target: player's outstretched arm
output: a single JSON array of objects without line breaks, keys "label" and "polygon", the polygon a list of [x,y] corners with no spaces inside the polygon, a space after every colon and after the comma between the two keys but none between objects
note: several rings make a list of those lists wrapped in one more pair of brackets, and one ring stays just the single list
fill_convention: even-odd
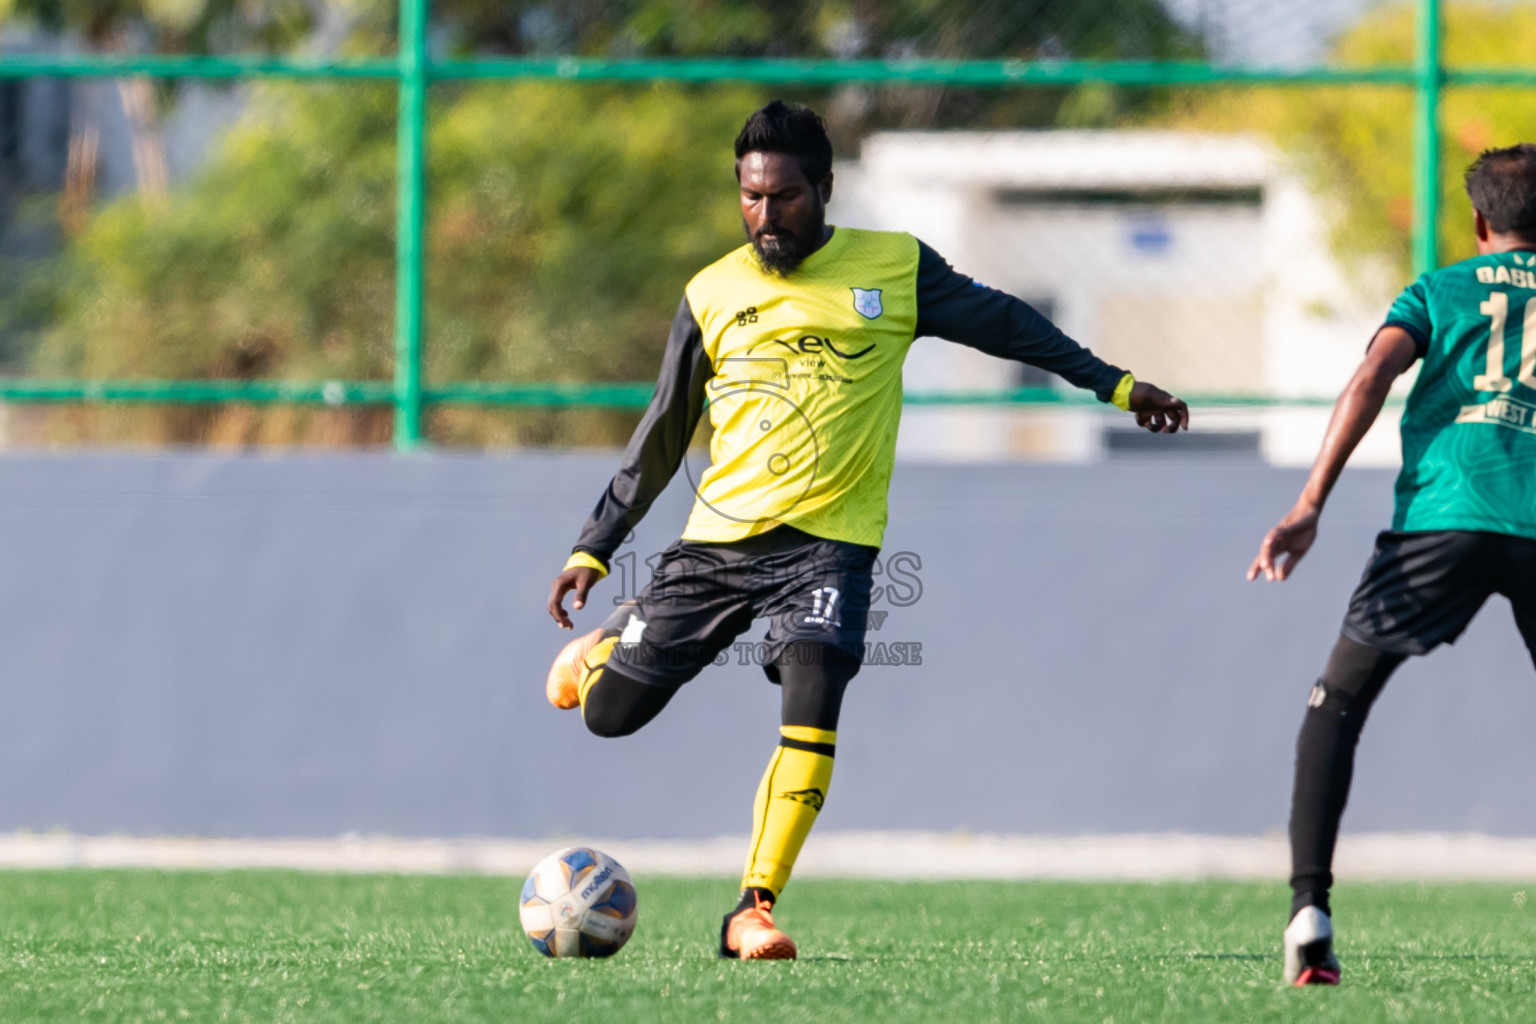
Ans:
[{"label": "player's outstretched arm", "polygon": [[1069,337],[1024,300],[981,284],[953,269],[938,253],[920,241],[916,286],[918,307],[916,334],[941,337],[996,356],[1045,369],[1077,387],[1094,392],[1099,399],[1135,413],[1138,425],[1154,432],[1174,433],[1189,426],[1189,413],[1186,403],[1106,362]]},{"label": "player's outstretched arm", "polygon": [[1320,451],[1296,505],[1265,536],[1246,576],[1251,582],[1262,574],[1266,580],[1281,581],[1287,579],[1315,541],[1320,513],[1347,460],[1380,413],[1394,380],[1409,368],[1417,356],[1417,344],[1408,332],[1397,326],[1385,326],[1373,338],[1365,358],[1336,403]]}]

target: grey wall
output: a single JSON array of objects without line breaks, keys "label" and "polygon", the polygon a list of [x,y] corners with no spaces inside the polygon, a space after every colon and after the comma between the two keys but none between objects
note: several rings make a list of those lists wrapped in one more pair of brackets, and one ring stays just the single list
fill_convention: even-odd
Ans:
[{"label": "grey wall", "polygon": [[[243,458],[173,457],[0,458],[0,829],[64,827],[86,833],[270,835],[305,834],[705,836],[746,831],[749,798],[776,737],[776,692],[753,667],[715,668],[691,685],[656,723],[632,739],[601,741],[542,700],[545,667],[564,640],[541,611],[547,586],[612,468],[612,456]],[[1167,829],[1242,834],[1284,827],[1294,729],[1374,534],[1389,518],[1391,474],[1354,470],[1342,481],[1315,552],[1286,586],[1246,584],[1241,577],[1261,533],[1290,504],[1302,474],[1247,464],[1146,463],[1073,467],[898,467],[886,550],[919,554],[922,599],[892,612],[875,638],[923,643],[922,667],[867,667],[849,694],[825,827],[1077,833]],[[1349,827],[1536,833],[1533,677],[1505,602],[1496,598],[1456,648],[1409,664],[1389,689],[1365,737]],[[681,528],[688,492],[674,486],[634,542],[642,554],[661,549]],[[577,626],[594,626],[615,591],[608,580]]]}]

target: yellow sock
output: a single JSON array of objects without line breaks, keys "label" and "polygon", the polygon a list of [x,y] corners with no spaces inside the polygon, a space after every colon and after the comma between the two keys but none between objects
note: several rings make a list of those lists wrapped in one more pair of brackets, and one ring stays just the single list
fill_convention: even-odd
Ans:
[{"label": "yellow sock", "polygon": [[778,895],[787,882],[801,848],[825,800],[833,770],[836,731],[799,726],[782,726],[781,739],[760,784],[754,804],[754,828],[741,888],[763,887]]},{"label": "yellow sock", "polygon": [[578,700],[584,708],[589,692],[602,675],[607,661],[619,639],[618,635],[603,638],[584,657],[578,680]]}]

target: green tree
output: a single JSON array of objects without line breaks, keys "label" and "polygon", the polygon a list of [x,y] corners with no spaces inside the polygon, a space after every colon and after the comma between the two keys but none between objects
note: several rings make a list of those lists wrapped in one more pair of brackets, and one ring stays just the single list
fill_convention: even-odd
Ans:
[{"label": "green tree", "polygon": [[[435,88],[431,134],[427,363],[431,380],[634,380],[652,376],[678,296],[689,275],[741,241],[732,195],[730,140],[767,91],[740,87],[601,87],[565,84],[480,85]],[[124,201],[105,205],[35,281],[30,300],[52,311],[30,363],[39,374],[88,377],[389,378],[392,360],[395,96],[387,86],[264,86],[204,169],[162,208]],[[436,39],[462,51],[776,55],[1077,56],[1181,56],[1195,45],[1154,0],[1040,0],[1026,7],[975,0],[901,0],[890,5],[811,3],[760,5],[727,0],[579,0],[563,6],[435,0]],[[797,93],[833,113],[842,152],[870,126],[1029,126],[1110,118],[1122,104],[1115,94],[964,92],[904,89]],[[70,413],[55,420],[55,437],[75,432],[162,441],[381,443],[388,435],[388,413],[245,409]],[[468,443],[617,441],[629,429],[627,416],[441,411],[431,422],[434,438]],[[392,31],[393,1],[354,0],[353,47],[372,49]],[[218,43],[220,33],[199,20],[180,37],[190,50]],[[250,6],[233,0],[185,0],[205,13]],[[131,17],[171,0],[122,0]],[[114,6],[107,0],[68,0],[87,8]]]},{"label": "green tree", "polygon": [[[435,0],[433,12],[461,51],[669,56],[994,59],[1190,59],[1204,53],[1199,37],[1172,18],[1160,0],[992,0],[803,0],[765,4],[751,0],[577,0],[562,4],[492,0]],[[1158,101],[1159,95],[1104,87],[1015,91],[951,89],[924,86],[874,90],[858,87],[800,93],[827,111],[835,142],[847,150],[865,133],[875,128],[1036,127],[1058,124],[1104,125]]]},{"label": "green tree", "polygon": [[990,57],[1166,58],[1199,53],[1199,42],[1155,0],[896,0],[878,4],[848,0],[801,0],[763,4],[754,0],[574,0],[561,4],[491,0],[434,0],[433,15],[455,34],[460,47],[477,51],[671,55],[841,57],[869,56]]},{"label": "green tree", "polygon": [[28,19],[47,31],[77,33],[94,49],[133,47],[163,53],[203,52],[248,46],[270,49],[281,49],[304,37],[314,25],[314,6],[304,0],[265,0],[257,5],[236,0],[0,0],[0,22],[12,19]]},{"label": "green tree", "polygon": [[[1281,148],[1298,159],[1318,193],[1334,201],[1333,243],[1337,251],[1351,260],[1385,258],[1403,279],[1411,272],[1414,98],[1407,88],[1357,87],[1307,90],[1287,89],[1225,90],[1192,98],[1175,120],[1185,127],[1267,132]],[[1442,262],[1456,261],[1474,255],[1470,207],[1462,183],[1464,169],[1486,148],[1536,140],[1536,108],[1527,89],[1466,88],[1447,91],[1442,103],[1441,215],[1438,227]],[[1526,66],[1536,48],[1536,9],[1527,4],[1455,3],[1445,7],[1443,56],[1448,65]],[[1414,51],[1414,4],[1400,3],[1376,9],[1339,39],[1333,55],[1340,64],[1366,66],[1407,62]]]},{"label": "green tree", "polygon": [[[432,379],[627,380],[651,376],[683,283],[693,271],[738,243],[740,228],[731,200],[731,137],[760,97],[744,90],[614,89],[527,84],[466,88],[438,105],[432,123],[428,373]],[[164,213],[116,202],[97,215],[46,277],[56,325],[42,340],[32,363],[39,374],[88,377],[187,377],[388,378],[392,365],[394,93],[386,87],[266,88],[246,122],[231,132],[207,168]],[[296,441],[324,437],[352,443],[388,437],[376,415],[335,416],[244,412],[169,413],[154,419],[116,417],[150,440]],[[545,441],[613,440],[612,417],[449,417],[442,428],[457,440]]]}]

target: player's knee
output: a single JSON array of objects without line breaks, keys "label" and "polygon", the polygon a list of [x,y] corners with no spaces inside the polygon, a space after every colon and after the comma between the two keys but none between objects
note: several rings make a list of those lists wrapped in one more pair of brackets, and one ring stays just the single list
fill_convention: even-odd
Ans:
[{"label": "player's knee", "polygon": [[631,735],[640,729],[640,722],[630,720],[629,716],[600,704],[590,704],[583,708],[583,722],[593,735],[603,738],[618,738]]},{"label": "player's knee", "polygon": [[675,689],[647,684],[631,677],[610,665],[599,669],[587,690],[582,705],[583,722],[591,733],[602,738],[617,738],[633,734],[654,718],[668,702]]},{"label": "player's knee", "polygon": [[1329,711],[1362,721],[1392,673],[1405,659],[1404,655],[1379,650],[1341,635],[1321,676],[1314,685],[1308,700],[1309,708]]},{"label": "player's knee", "polygon": [[583,722],[591,733],[602,738],[615,738],[633,734],[643,724],[630,714],[631,709],[626,702],[605,699],[605,688],[601,685],[603,672],[600,668],[596,680],[589,691],[582,707]]},{"label": "player's knee", "polygon": [[1309,711],[1324,711],[1347,715],[1358,712],[1360,702],[1356,694],[1343,690],[1330,687],[1326,678],[1319,678],[1309,693],[1307,705]]},{"label": "player's knee", "polygon": [[780,680],[787,674],[796,673],[818,677],[835,678],[844,683],[850,680],[862,668],[862,651],[820,641],[792,641],[784,646],[777,660],[769,669],[776,670]]},{"label": "player's knee", "polygon": [[778,664],[778,681],[782,687],[782,719],[784,724],[836,730],[841,706],[846,687],[861,666],[859,656],[828,644],[789,644]]}]

